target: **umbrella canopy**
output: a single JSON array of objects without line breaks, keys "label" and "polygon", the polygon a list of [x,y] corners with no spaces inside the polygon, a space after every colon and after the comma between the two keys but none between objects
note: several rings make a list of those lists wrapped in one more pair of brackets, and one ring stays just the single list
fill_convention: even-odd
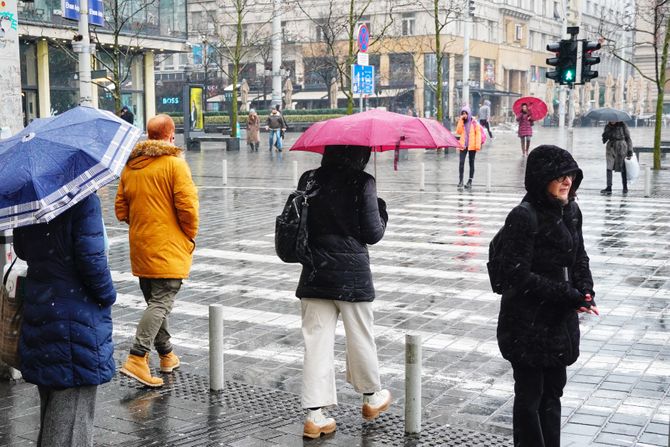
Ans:
[{"label": "umbrella canopy", "polygon": [[110,112],[102,111],[89,107],[77,107],[55,117],[36,120],[13,137],[0,141],[0,230],[47,222],[119,176],[131,151],[141,134],[140,130]]},{"label": "umbrella canopy", "polygon": [[542,119],[546,116],[547,112],[547,105],[540,98],[529,96],[525,97],[522,97],[516,100],[513,105],[513,112],[518,116],[521,112],[521,108],[524,103],[528,105],[528,110],[533,121],[538,121]]},{"label": "umbrella canopy", "polygon": [[601,108],[597,109],[594,109],[585,115],[585,118],[598,121],[609,121],[614,122],[623,121],[627,121],[631,119],[630,115],[624,111],[619,110],[611,108]]},{"label": "umbrella canopy", "polygon": [[376,109],[347,116],[315,123],[300,136],[290,150],[296,150],[323,153],[325,146],[332,145],[346,145],[367,146],[378,152],[397,149],[461,147],[459,141],[443,126],[438,122],[434,120],[413,117]]}]

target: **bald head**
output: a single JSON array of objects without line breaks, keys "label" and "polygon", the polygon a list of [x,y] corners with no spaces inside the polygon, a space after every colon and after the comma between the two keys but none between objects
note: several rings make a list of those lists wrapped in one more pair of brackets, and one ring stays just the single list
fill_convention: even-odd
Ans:
[{"label": "bald head", "polygon": [[174,141],[175,124],[172,118],[165,114],[159,114],[150,119],[147,124],[147,130],[148,138],[154,140],[162,140],[170,142]]}]

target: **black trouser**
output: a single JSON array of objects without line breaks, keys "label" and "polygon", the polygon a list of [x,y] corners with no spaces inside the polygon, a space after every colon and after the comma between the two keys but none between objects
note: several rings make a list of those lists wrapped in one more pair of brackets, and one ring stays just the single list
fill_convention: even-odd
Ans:
[{"label": "black trouser", "polygon": [[[621,173],[623,190],[627,190],[627,174],[625,165],[625,161],[622,165]],[[607,169],[607,173],[606,182],[607,189],[611,190],[612,186],[612,184],[613,170]]]},{"label": "black trouser", "polygon": [[479,121],[482,127],[485,127],[487,130],[490,138],[494,138],[493,137],[488,120],[486,119],[480,119]]},{"label": "black trouser", "polygon": [[565,367],[547,368],[533,368],[518,366],[513,366],[515,395],[513,409],[513,435],[515,447],[560,447],[561,405],[560,401],[567,378]]},{"label": "black trouser", "polygon": [[469,179],[472,180],[474,175],[475,167],[475,161],[476,151],[472,150],[466,150],[468,149],[460,151],[459,166],[459,183],[463,182],[464,167],[466,155],[469,159]]}]

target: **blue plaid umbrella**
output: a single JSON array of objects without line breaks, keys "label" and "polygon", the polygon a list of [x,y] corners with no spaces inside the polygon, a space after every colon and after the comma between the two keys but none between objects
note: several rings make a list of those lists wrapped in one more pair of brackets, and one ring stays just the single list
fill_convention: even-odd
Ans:
[{"label": "blue plaid umbrella", "polygon": [[47,222],[54,218],[103,186],[119,177],[130,153],[141,134],[140,130],[110,112],[87,107],[77,107],[55,117],[36,120],[13,137],[0,141],[0,230]]}]

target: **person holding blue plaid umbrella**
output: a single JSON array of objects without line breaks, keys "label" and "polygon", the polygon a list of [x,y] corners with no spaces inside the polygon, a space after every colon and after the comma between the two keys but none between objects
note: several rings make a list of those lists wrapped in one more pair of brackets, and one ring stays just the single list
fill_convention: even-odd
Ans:
[{"label": "person holding blue plaid umbrella", "polygon": [[22,292],[23,317],[19,342],[20,369],[25,381],[37,385],[40,401],[40,424],[37,446],[92,446],[97,386],[111,380],[115,372],[113,353],[111,306],[117,299],[105,253],[104,229],[100,201],[95,191],[117,177],[141,131],[111,113],[87,107],[78,107],[55,117],[36,121],[14,137],[0,141],[0,229],[14,228],[14,247],[16,255],[27,262],[28,272]]}]

